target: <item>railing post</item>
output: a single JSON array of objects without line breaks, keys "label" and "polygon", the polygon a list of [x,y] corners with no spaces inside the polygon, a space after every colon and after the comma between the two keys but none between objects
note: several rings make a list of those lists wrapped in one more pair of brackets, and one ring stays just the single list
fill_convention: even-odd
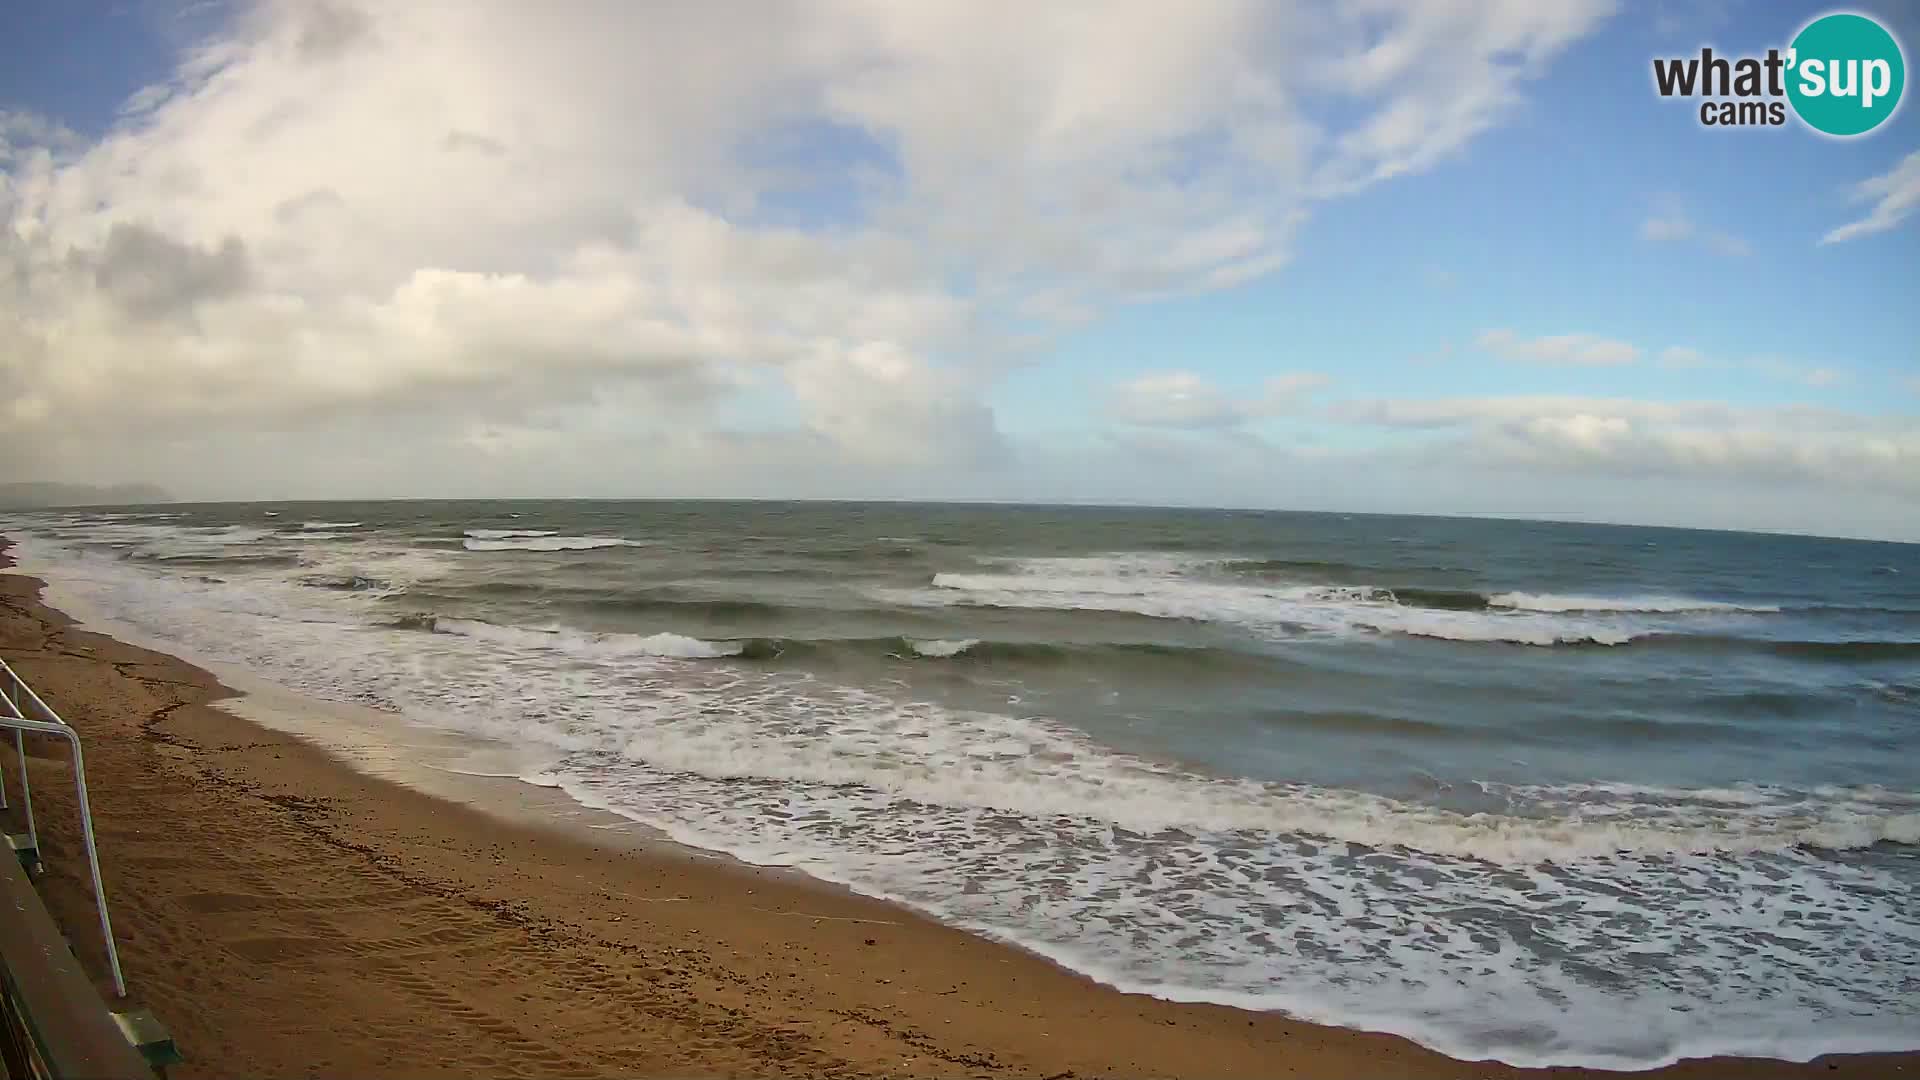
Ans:
[{"label": "railing post", "polygon": [[105,898],[85,778],[83,753],[77,736],[70,738],[84,843],[102,931],[116,995],[123,999],[126,995],[126,990]]},{"label": "railing post", "polygon": [[[20,715],[14,700],[15,696],[11,683],[16,677],[9,667],[5,672],[6,678],[4,682],[0,682],[0,702],[4,702],[8,709],[10,715]],[[8,808],[4,770],[0,768],[0,811]]]},{"label": "railing post", "polygon": [[[27,758],[24,747],[24,732],[16,727],[14,736],[20,771],[21,802],[27,828],[29,846],[37,853],[39,849],[36,825],[30,793],[30,784],[27,769]],[[16,707],[15,712],[20,712]]]}]

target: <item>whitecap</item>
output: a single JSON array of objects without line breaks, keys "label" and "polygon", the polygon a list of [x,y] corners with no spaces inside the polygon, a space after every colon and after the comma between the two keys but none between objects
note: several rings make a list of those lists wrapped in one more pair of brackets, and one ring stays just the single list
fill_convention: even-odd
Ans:
[{"label": "whitecap", "polygon": [[463,547],[470,551],[524,551],[547,552],[588,550],[617,547],[639,547],[645,544],[623,538],[586,536],[562,536],[547,534],[536,536],[520,536],[489,539],[470,537],[463,541]]}]

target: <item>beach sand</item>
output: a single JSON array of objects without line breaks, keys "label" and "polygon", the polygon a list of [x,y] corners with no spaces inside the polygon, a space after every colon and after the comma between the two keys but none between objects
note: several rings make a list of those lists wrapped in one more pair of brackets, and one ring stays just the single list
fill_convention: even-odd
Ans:
[{"label": "beach sand", "polygon": [[[1449,1059],[1404,1040],[1212,1006],[1174,1004],[1108,989],[1028,954],[796,876],[660,848],[596,842],[590,830],[502,818],[352,769],[314,745],[207,706],[231,692],[190,664],[88,632],[38,602],[39,581],[13,572],[0,576],[0,652],[83,736],[106,887],[132,998],[167,1023],[188,1059],[170,1077],[393,1076],[544,1076],[1413,1077],[1580,1076],[1581,1070],[1528,1071]],[[105,964],[78,838],[69,768],[60,745],[32,743],[31,779],[49,870],[41,889],[82,958],[105,984]],[[1722,1059],[1691,1061],[1646,1075],[1668,1077],[1920,1076],[1920,1055],[1830,1057],[1808,1064]]]}]

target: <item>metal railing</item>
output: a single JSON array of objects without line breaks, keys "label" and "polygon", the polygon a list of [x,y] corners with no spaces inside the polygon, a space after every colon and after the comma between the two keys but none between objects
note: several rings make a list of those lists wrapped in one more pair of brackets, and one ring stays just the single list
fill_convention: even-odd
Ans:
[{"label": "metal railing", "polygon": [[[39,858],[39,839],[32,807],[24,735],[29,732],[63,738],[70,746],[81,831],[115,996],[125,998],[126,990],[103,888],[87,786],[83,754],[79,736],[4,660],[0,660],[0,728],[12,728],[19,765],[22,809],[27,832],[27,845]],[[0,771],[0,809],[7,806],[4,771]]]}]

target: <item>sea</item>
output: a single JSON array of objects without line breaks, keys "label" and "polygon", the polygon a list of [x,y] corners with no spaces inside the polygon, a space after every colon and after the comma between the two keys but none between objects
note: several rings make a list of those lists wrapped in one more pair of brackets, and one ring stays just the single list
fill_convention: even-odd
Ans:
[{"label": "sea", "polygon": [[1740,533],[1479,519],[1129,508],[821,503],[511,501],[182,505],[8,514],[0,522],[24,561],[88,610],[188,658],[238,667],[307,697],[376,709],[396,734],[426,728],[515,749],[513,775],[691,846],[812,875],[1010,943],[1121,989],[1400,1034],[1460,1058],[1637,1069],[1710,1053],[1805,1059],[1824,1052],[1920,1049],[1920,545]]}]

